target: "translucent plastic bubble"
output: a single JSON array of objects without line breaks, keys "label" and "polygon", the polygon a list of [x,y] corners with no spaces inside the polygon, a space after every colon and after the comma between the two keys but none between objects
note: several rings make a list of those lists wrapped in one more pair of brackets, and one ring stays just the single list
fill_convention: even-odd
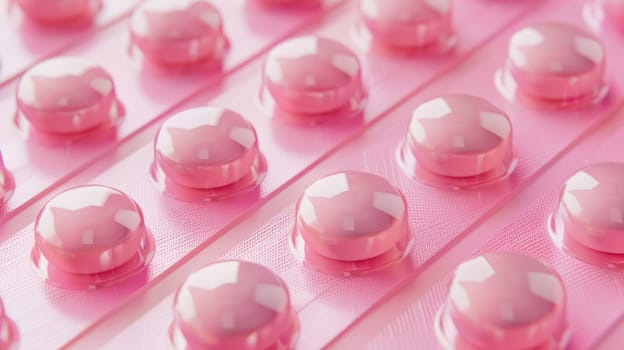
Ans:
[{"label": "translucent plastic bubble", "polygon": [[365,173],[348,171],[333,174],[318,180],[307,188],[297,203],[295,225],[290,239],[295,253],[306,265],[327,273],[342,275],[363,274],[382,269],[398,263],[408,254],[414,241],[408,225],[406,200],[401,192],[386,180],[376,175]]},{"label": "translucent plastic bubble", "polygon": [[25,73],[20,80],[16,92],[17,109],[16,124],[28,138],[37,142],[59,144],[83,141],[110,135],[124,115],[124,108],[118,100],[115,91],[115,86],[111,76],[106,70],[96,63],[86,59],[77,57],[59,57],[42,62]]},{"label": "translucent plastic bubble", "polygon": [[35,245],[31,254],[34,265],[42,278],[55,285],[71,289],[90,289],[112,285],[137,274],[144,270],[154,254],[154,241],[152,235],[145,227],[142,212],[136,202],[120,191],[105,186],[95,185],[86,185],[67,190],[54,197],[42,208],[35,222]]},{"label": "translucent plastic bubble", "polygon": [[504,349],[514,350],[529,349],[564,349],[569,336],[566,318],[566,293],[564,285],[557,273],[536,259],[527,256],[509,253],[487,253],[460,264],[456,270],[446,302],[438,314],[435,325],[438,338],[443,348],[449,350]]},{"label": "translucent plastic bubble", "polygon": [[174,318],[169,331],[171,348],[179,350],[228,349],[237,350],[294,349],[299,333],[299,322],[295,311],[292,307],[288,290],[283,281],[267,268],[253,263],[241,261],[224,261],[209,265],[191,274],[177,291],[174,303]]},{"label": "translucent plastic bubble", "polygon": [[551,216],[549,220],[549,227],[552,237],[558,245],[571,255],[586,262],[599,266],[620,268],[624,267],[624,163],[597,163],[586,167],[570,177],[565,183],[562,188],[557,209]]},{"label": "translucent plastic bubble", "polygon": [[148,68],[171,70],[185,70],[202,68],[213,69],[220,68],[221,62],[229,46],[223,28],[223,19],[216,7],[206,0],[150,0],[144,2],[136,8],[130,19],[131,45],[130,49],[132,57],[141,65]]},{"label": "translucent plastic bubble", "polygon": [[422,104],[415,109],[403,144],[399,147],[398,158],[399,163],[407,175],[426,184],[438,187],[457,189],[470,189],[504,180],[514,171],[517,162],[514,158],[512,139],[512,125],[505,113],[485,100],[476,97],[464,95],[448,95],[430,100]]},{"label": "translucent plastic bubble", "polygon": [[266,162],[259,149],[257,135],[252,125],[238,113],[230,110],[213,107],[203,107],[183,111],[171,117],[163,124],[156,137],[154,146],[155,160],[151,172],[160,189],[167,195],[178,199],[190,201],[204,201],[224,198],[256,189],[266,173]]},{"label": "translucent plastic bubble", "polygon": [[505,67],[496,73],[496,83],[502,95],[509,99],[533,106],[549,108],[561,108],[587,106],[601,101],[609,90],[605,82],[605,50],[599,39],[592,34],[573,25],[562,23],[538,23],[518,30],[511,36],[508,52],[508,57]]},{"label": "translucent plastic bubble", "polygon": [[363,87],[361,65],[356,55],[341,43],[328,39],[311,36],[305,36],[286,41],[275,47],[269,54],[264,67],[263,86],[261,92],[261,101],[273,117],[303,123],[315,123],[347,118],[359,115],[364,105],[366,94]]}]

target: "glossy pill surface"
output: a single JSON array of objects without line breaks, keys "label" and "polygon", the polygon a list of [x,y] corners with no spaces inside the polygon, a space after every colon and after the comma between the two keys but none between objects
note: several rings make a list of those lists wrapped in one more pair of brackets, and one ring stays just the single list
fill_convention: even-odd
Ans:
[{"label": "glossy pill surface", "polygon": [[476,186],[500,180],[509,175],[514,166],[511,122],[504,112],[487,101],[480,98],[466,95],[448,95],[435,98],[420,105],[414,110],[403,145],[400,150],[399,161],[408,175],[420,181],[435,186],[456,188]]},{"label": "glossy pill surface", "polygon": [[558,206],[550,219],[551,232],[556,242],[570,254],[587,262],[601,266],[616,267],[621,267],[624,260],[624,163],[596,163],[583,168],[565,181],[560,194]]},{"label": "glossy pill surface", "polygon": [[[583,29],[570,24],[553,22],[546,22],[531,25],[521,29],[514,33],[510,39],[506,69],[507,88],[515,91],[530,99],[542,100],[542,102],[575,104],[590,103],[605,96],[605,49],[597,37]],[[512,94],[516,93],[512,91],[507,91]]]},{"label": "glossy pill surface", "polygon": [[264,161],[259,150],[257,135],[253,126],[239,114],[233,111],[216,107],[203,107],[183,111],[171,117],[163,124],[156,137],[154,145],[155,159],[155,166],[165,182],[170,182],[169,193],[176,197],[175,185],[199,191],[221,189],[223,193],[230,191],[235,191],[257,185],[265,168]]},{"label": "glossy pill surface", "polygon": [[[42,208],[35,222],[35,246],[33,250],[33,261],[43,277],[57,284],[76,282],[107,283],[143,269],[153,253],[153,244],[151,235],[145,226],[142,212],[136,203],[124,193],[109,187],[97,185],[87,185],[70,189],[59,194],[53,198]],[[108,272],[112,274],[107,277],[112,281],[104,280],[100,275]]]},{"label": "glossy pill surface", "polygon": [[[407,248],[407,241],[411,239],[407,222],[407,203],[402,193],[382,177],[367,173],[347,171],[329,175],[315,182],[306,189],[297,203],[295,223],[292,239],[296,249],[302,254],[305,262],[315,268],[331,272],[340,273],[341,269],[348,267],[364,271],[382,267],[397,262]],[[341,271],[346,274],[351,271]]]},{"label": "glossy pill surface", "polygon": [[42,62],[25,73],[19,83],[16,94],[16,98],[19,112],[18,121],[27,123],[29,127],[38,132],[63,136],[85,133],[101,127],[110,126],[121,116],[123,110],[115,94],[115,85],[109,73],[97,63],[83,58],[75,57],[59,57]]},{"label": "glossy pill surface", "polygon": [[223,55],[228,44],[223,29],[223,19],[216,7],[206,0],[181,0],[177,1],[161,0],[149,0],[140,5],[131,16],[130,27],[133,49],[138,49],[144,57],[151,61],[163,64],[174,65],[194,64],[204,61],[219,60]]},{"label": "glossy pill surface", "polygon": [[444,45],[452,35],[451,8],[453,3],[449,0],[360,0],[360,11],[362,19],[370,35],[372,40],[388,46],[400,48],[421,48]]},{"label": "glossy pill surface", "polygon": [[442,345],[447,349],[548,349],[563,348],[566,340],[566,292],[562,281],[556,272],[535,258],[513,253],[486,253],[463,263],[457,268],[450,288],[448,298],[437,320],[438,334]]},{"label": "glossy pill surface", "polygon": [[265,104],[270,103],[265,99],[270,99],[273,106],[288,113],[300,115],[304,118],[331,112],[337,113],[357,109],[363,94],[361,65],[356,55],[348,48],[339,42],[324,38],[312,36],[305,36],[288,40],[280,44],[270,52],[265,62],[263,84]]},{"label": "glossy pill surface", "polygon": [[175,349],[226,349],[241,350],[292,349],[298,337],[299,324],[296,315],[291,306],[289,293],[283,281],[275,274],[263,266],[243,261],[224,261],[211,264],[191,274],[177,291],[174,302],[174,319],[170,329],[170,342]]}]

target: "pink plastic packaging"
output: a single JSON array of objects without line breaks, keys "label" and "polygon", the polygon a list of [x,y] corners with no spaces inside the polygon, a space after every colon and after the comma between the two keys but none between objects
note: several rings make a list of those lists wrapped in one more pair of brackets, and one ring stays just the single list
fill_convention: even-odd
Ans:
[{"label": "pink plastic packaging", "polygon": [[[21,348],[218,348],[253,349],[382,348],[471,349],[476,337],[484,348],[585,348],[598,339],[624,310],[599,304],[594,311],[582,303],[583,295],[616,302],[620,299],[617,272],[592,265],[618,266],[619,249],[609,237],[618,237],[617,202],[604,202],[609,222],[595,226],[605,238],[583,240],[587,222],[574,226],[561,213],[566,202],[557,197],[563,180],[575,173],[560,170],[562,156],[586,147],[584,137],[607,122],[622,103],[621,33],[601,19],[594,35],[585,27],[599,10],[609,12],[607,1],[556,0],[544,1],[329,1],[239,0],[227,2],[188,0],[176,4],[146,0],[134,14],[126,13],[105,29],[101,24],[111,0],[94,12],[85,10],[71,26],[52,26],[77,40],[31,55],[9,54],[7,81],[0,88],[0,103],[7,116],[0,119],[0,145],[6,162],[0,165],[3,205],[0,214],[0,293],[20,334]],[[487,256],[491,268],[502,258],[500,275],[467,297],[455,281],[448,299],[451,265],[427,274],[419,293],[400,301],[404,312],[378,319],[372,316],[440,260],[468,260],[476,251]],[[540,174],[552,171],[551,184],[525,203],[533,210],[518,210],[492,242],[478,234],[479,243],[456,256],[448,251],[530,187]],[[47,55],[81,57],[58,69],[59,58],[41,63],[28,73],[20,73]],[[460,313],[461,302],[475,297],[483,312]],[[508,294],[481,295],[509,283],[518,285]],[[518,314],[523,317],[525,328],[504,329]],[[618,139],[609,137],[609,157],[617,157]],[[363,336],[354,334],[366,321],[377,325]],[[95,23],[82,29],[73,25],[95,15]],[[488,304],[497,298],[513,298],[518,304]],[[526,258],[490,253],[508,251],[530,256]],[[11,0],[9,18],[21,16]],[[11,35],[42,38],[41,32]],[[574,236],[574,247],[559,239]],[[493,333],[487,322],[502,326]]]},{"label": "pink plastic packaging", "polygon": [[[406,279],[417,275],[420,266],[440,257],[439,250],[514,194],[554,157],[578,141],[580,137],[606,120],[621,98],[619,82],[609,78],[610,93],[604,103],[582,109],[550,110],[537,109],[521,100],[510,103],[499,93],[494,82],[496,73],[506,62],[509,39],[518,28],[546,20],[574,22],[581,27],[581,1],[557,11],[561,4],[550,1],[506,30],[447,75],[427,86],[416,95],[395,108],[379,122],[328,158],[306,175],[307,185],[330,173],[347,169],[382,174],[406,195],[411,226],[414,230],[415,242],[409,256],[400,264],[385,272],[359,277],[336,277],[317,272],[301,265],[286,238],[294,224],[296,199],[300,194],[293,190],[276,205],[272,215],[263,214],[265,224],[258,229],[228,234],[206,244],[172,270],[165,281],[159,281],[152,287],[162,295],[173,290],[176,281],[201,259],[240,259],[258,262],[277,271],[292,289],[294,303],[302,323],[301,348],[318,348],[329,344],[343,329]],[[452,191],[430,187],[405,176],[392,156],[399,147],[414,110],[428,100],[449,94],[450,93],[474,93],[506,113],[513,128],[513,148],[517,153],[517,168],[505,181],[471,191]],[[86,336],[75,343],[84,345],[104,334],[120,332],[119,336],[107,344],[112,348],[129,341],[148,327],[166,328],[170,297],[164,297],[143,317],[132,311],[119,310],[92,328]],[[606,33],[602,39],[608,50],[606,62],[616,59],[618,37]],[[122,319],[129,322],[137,317],[135,324],[123,331],[111,324]],[[158,341],[144,338],[136,342],[145,346],[158,347]],[[617,76],[620,67],[608,65],[606,77]],[[147,294],[136,296],[127,307],[142,303]],[[474,81],[483,81],[478,93],[474,91]],[[271,177],[271,161],[269,157],[269,174],[267,179]],[[324,316],[329,312],[333,315],[328,321]],[[299,191],[303,191],[304,184],[298,184]],[[322,327],[317,326],[320,319],[324,319]],[[437,347],[437,341],[427,346]]]}]

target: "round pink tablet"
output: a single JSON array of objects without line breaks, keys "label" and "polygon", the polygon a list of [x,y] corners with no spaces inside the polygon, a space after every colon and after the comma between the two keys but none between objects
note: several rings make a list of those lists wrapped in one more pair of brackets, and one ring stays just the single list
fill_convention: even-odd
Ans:
[{"label": "round pink tablet", "polygon": [[0,154],[0,206],[7,201],[15,189],[15,185],[14,178],[11,172],[7,169],[5,167],[1,153]]},{"label": "round pink tablet", "polygon": [[400,161],[405,171],[411,176],[428,184],[445,187],[467,188],[499,180],[507,176],[514,167],[512,143],[512,124],[504,112],[481,98],[464,95],[448,95],[430,100],[420,105],[414,110],[404,143],[400,150]]},{"label": "round pink tablet", "polygon": [[162,126],[155,139],[155,163],[153,173],[157,181],[164,186],[164,192],[179,199],[208,198],[224,196],[255,188],[258,184],[266,170],[266,165],[259,149],[257,137],[254,127],[238,113],[225,109],[213,107],[205,107],[187,110],[170,117]]},{"label": "round pink tablet", "polygon": [[9,318],[6,314],[2,303],[0,300],[0,349],[5,350],[13,350],[17,349],[19,335],[17,329],[15,325]]},{"label": "round pink tablet", "polygon": [[78,134],[86,137],[94,132],[104,129],[111,129],[123,113],[123,108],[116,97],[114,84],[110,75],[106,70],[96,63],[86,59],[77,57],[61,57],[45,61],[37,65],[25,73],[19,83],[16,93],[16,99],[18,107],[18,125],[29,132],[35,132],[70,138]]},{"label": "round pink tablet", "polygon": [[111,284],[142,270],[153,254],[153,238],[144,225],[143,214],[136,202],[120,191],[102,185],[87,185],[70,189],[57,195],[42,208],[35,222],[35,246],[32,253],[33,262],[43,277],[53,283],[70,288],[74,286],[90,288]]},{"label": "round pink tablet", "polygon": [[436,320],[436,329],[439,340],[445,349],[465,350],[486,349],[564,349],[568,336],[566,317],[566,292],[562,281],[555,271],[532,257],[509,253],[487,253],[459,265],[452,282],[447,300]]},{"label": "round pink tablet", "polygon": [[411,241],[411,235],[408,228],[406,200],[400,191],[383,178],[376,175],[359,172],[350,171],[332,174],[317,181],[308,187],[297,203],[295,225],[291,241],[295,249],[308,265],[326,272],[344,274],[368,272],[398,262],[405,254]]},{"label": "round pink tablet", "polygon": [[556,105],[567,104],[586,104],[590,102],[595,102],[606,95],[605,78],[605,50],[598,38],[582,29],[569,24],[559,23],[539,23],[521,29],[514,33],[510,40],[506,70],[502,86],[509,91],[503,91],[505,95],[512,98],[521,93],[526,98]]},{"label": "round pink tablet", "polygon": [[624,266],[624,163],[598,163],[587,166],[569,178],[563,186],[560,196],[558,208],[551,218],[550,226],[552,235],[560,245],[572,255],[590,263],[602,266],[619,267]]},{"label": "round pink tablet", "polygon": [[220,61],[228,45],[223,29],[223,21],[220,13],[211,3],[205,0],[150,0],[141,4],[133,13],[130,20],[130,29],[134,52],[134,45],[139,49],[144,57],[153,62],[169,65],[187,65],[210,61]]},{"label": "round pink tablet", "polygon": [[279,277],[265,267],[253,263],[241,261],[224,261],[211,264],[191,274],[177,291],[174,302],[174,319],[169,331],[171,344],[174,349],[181,350],[231,349],[238,350],[293,349],[299,335],[299,324],[296,313],[291,306],[289,293],[285,284]]},{"label": "round pink tablet", "polygon": [[16,0],[17,4],[21,7],[26,16],[38,22],[49,24],[66,24],[80,22],[90,22],[102,6],[102,0]]},{"label": "round pink tablet", "polygon": [[362,108],[364,95],[360,62],[355,54],[341,43],[328,39],[311,36],[305,36],[286,41],[280,44],[271,51],[265,63],[264,70],[263,102],[269,106],[303,120],[313,120],[321,118],[329,118],[336,119],[345,115],[351,115]]},{"label": "round pink tablet", "polygon": [[451,19],[451,0],[360,0],[360,7],[361,17],[373,40],[384,45],[401,48],[415,48],[420,49],[434,46],[440,48],[448,47],[453,34]]}]

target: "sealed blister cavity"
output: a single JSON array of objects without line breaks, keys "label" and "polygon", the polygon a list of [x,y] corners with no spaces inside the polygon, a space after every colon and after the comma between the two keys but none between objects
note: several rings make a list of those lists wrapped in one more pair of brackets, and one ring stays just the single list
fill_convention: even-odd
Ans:
[{"label": "sealed blister cavity", "polygon": [[21,8],[25,16],[36,22],[47,25],[63,26],[86,25],[92,23],[94,18],[102,7],[102,0],[14,0]]},{"label": "sealed blister cavity", "polygon": [[296,206],[295,224],[290,236],[290,243],[296,256],[308,266],[326,273],[340,275],[360,275],[380,270],[399,263],[408,255],[413,244],[413,237],[410,231],[407,214],[407,203],[403,194],[385,179],[373,174],[351,171],[346,171],[329,175],[318,180],[307,188],[300,198]]},{"label": "sealed blister cavity", "polygon": [[559,199],[558,207],[550,217],[548,225],[552,237],[559,246],[570,255],[588,263],[604,267],[611,267],[620,268],[624,267],[624,163],[597,163],[588,166],[579,171],[568,179],[563,186]]},{"label": "sealed blister cavity", "polygon": [[514,156],[512,141],[512,124],[505,113],[487,101],[480,98],[466,95],[448,95],[430,100],[422,104],[415,109],[404,140],[398,151],[398,162],[407,175],[419,181],[432,186],[456,189],[470,189],[504,180],[514,171],[517,162]]},{"label": "sealed blister cavity", "polygon": [[296,312],[292,307],[288,290],[283,281],[270,270],[254,263],[242,261],[224,261],[211,264],[191,274],[177,291],[174,302],[174,318],[169,331],[171,348],[178,350],[222,349],[243,350],[287,350],[294,349],[299,333],[299,323]]},{"label": "sealed blister cavity", "polygon": [[151,169],[151,173],[159,188],[167,195],[181,200],[192,201],[204,201],[220,199],[252,190],[257,187],[266,174],[267,167],[265,159],[260,152],[255,129],[244,117],[233,111],[215,107],[203,107],[184,111],[172,116],[162,125],[155,139],[154,148],[155,160]]},{"label": "sealed blister cavity", "polygon": [[13,321],[9,318],[5,311],[4,307],[0,299],[0,350],[15,350],[17,349],[19,337],[17,328]]},{"label": "sealed blister cavity", "polygon": [[418,53],[442,53],[453,47],[457,41],[453,31],[451,14],[452,10],[452,0],[360,0],[360,11],[362,24],[357,27],[358,37],[369,47],[392,49]]},{"label": "sealed blister cavity", "polygon": [[273,117],[300,123],[317,123],[353,117],[360,115],[366,98],[366,93],[362,80],[362,68],[359,60],[353,51],[337,41],[314,36],[304,36],[285,41],[272,49],[265,62],[263,76],[263,85],[261,89],[261,102]]},{"label": "sealed blister cavity", "polygon": [[91,289],[113,285],[143,272],[154,254],[154,239],[144,224],[143,214],[137,203],[122,192],[109,187],[98,185],[87,185],[66,190],[53,198],[40,210],[35,223],[35,243],[31,254],[32,262],[40,276],[51,284],[70,289]]},{"label": "sealed blister cavity", "polygon": [[218,9],[207,0],[181,0],[177,1],[163,0],[149,0],[138,6],[130,17],[130,30],[131,38],[130,53],[134,60],[145,68],[185,71],[191,69],[195,70],[199,68],[215,69],[219,68],[229,46],[223,27],[223,19]]},{"label": "sealed blister cavity", "polygon": [[596,36],[572,24],[553,22],[546,22],[534,24],[520,29],[510,37],[507,61],[504,68],[496,72],[495,81],[501,94],[507,99],[542,108],[569,108],[586,106],[600,102],[608,94],[608,87],[605,81],[605,48]]},{"label": "sealed blister cavity", "polygon": [[7,201],[12,194],[15,188],[15,183],[14,178],[12,174],[9,170],[5,168],[4,161],[0,152],[0,206]]},{"label": "sealed blister cavity", "polygon": [[36,142],[58,144],[86,141],[91,141],[114,134],[116,127],[124,115],[124,109],[116,95],[114,82],[109,73],[98,64],[87,59],[76,57],[59,57],[42,62],[25,73],[20,80],[16,92],[17,111],[15,118],[16,125],[30,139]]},{"label": "sealed blister cavity", "polygon": [[457,268],[445,303],[437,314],[435,327],[438,339],[443,348],[449,350],[503,349],[513,350],[528,349],[553,350],[565,348],[569,335],[566,317],[566,293],[564,284],[556,272],[535,258],[513,253],[487,253],[460,264]]},{"label": "sealed blister cavity", "polygon": [[606,27],[614,28],[616,30],[624,31],[624,1],[620,0],[588,0],[586,5],[583,9],[583,16],[589,26],[594,30],[599,31]]}]

